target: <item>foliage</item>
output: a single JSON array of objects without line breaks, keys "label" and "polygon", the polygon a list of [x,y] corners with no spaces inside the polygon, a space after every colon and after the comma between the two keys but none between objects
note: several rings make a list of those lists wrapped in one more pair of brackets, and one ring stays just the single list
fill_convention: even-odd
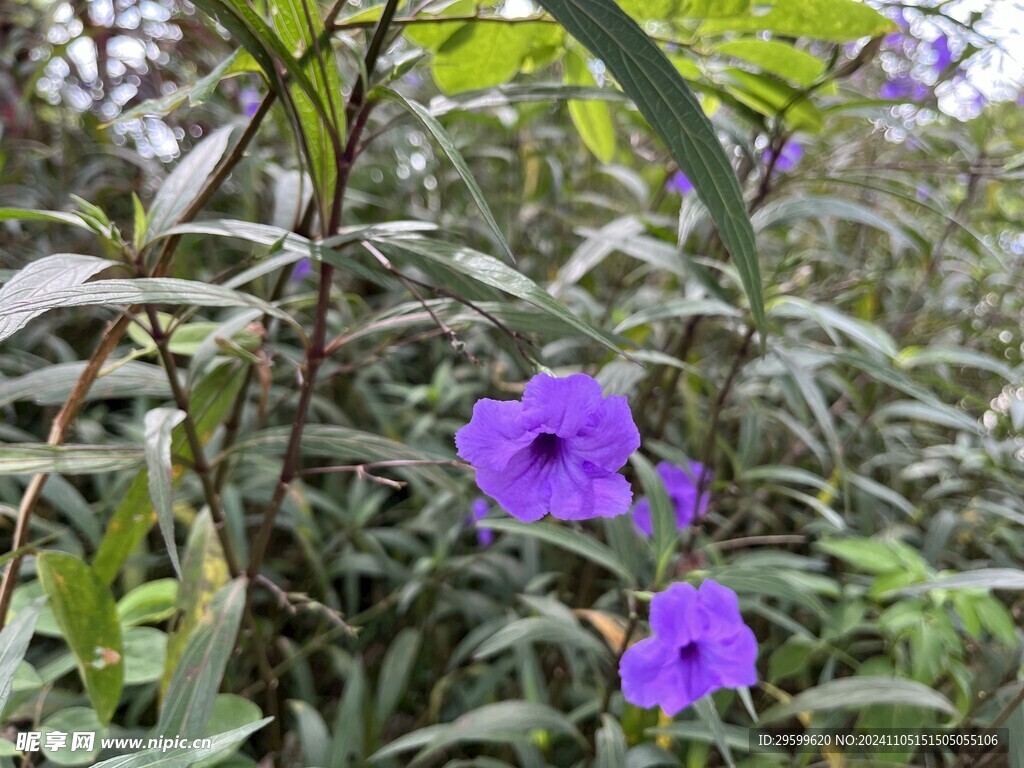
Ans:
[{"label": "foliage", "polygon": [[[192,6],[143,2],[133,35],[131,5],[13,4],[0,10],[0,107],[4,115],[0,169],[0,565],[0,716],[18,732],[89,731],[101,736],[213,738],[202,750],[101,749],[24,755],[60,765],[528,766],[789,765],[839,759],[833,754],[751,753],[745,727],[1023,727],[1018,594],[1024,585],[1024,403],[1020,292],[1022,124],[1015,93],[995,94],[970,121],[945,114],[1001,43],[984,37],[986,14],[965,18],[944,5],[878,10],[855,0],[776,0],[768,11],[746,0],[565,0],[427,3],[200,0]],[[593,375],[610,403],[626,397],[642,443],[623,470],[643,514],[522,523],[484,501],[453,440],[482,398],[516,402],[537,373]],[[757,685],[716,690],[671,717],[623,698],[618,662],[653,646],[649,606],[703,584],[725,606],[731,591],[758,644]],[[0,740],[0,765],[14,764],[15,744]],[[747,670],[700,688],[747,680]],[[876,756],[910,765],[913,754]]]}]

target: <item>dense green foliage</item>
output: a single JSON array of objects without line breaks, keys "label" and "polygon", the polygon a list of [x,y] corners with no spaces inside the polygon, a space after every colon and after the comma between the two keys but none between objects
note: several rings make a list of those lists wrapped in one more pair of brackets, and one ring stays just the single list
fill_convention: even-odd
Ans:
[{"label": "dense green foliage", "polygon": [[[591,0],[396,2],[194,0],[194,4],[9,3],[0,8],[0,451],[0,718],[0,765],[153,765],[154,753],[124,748],[18,754],[15,733],[82,730],[110,736],[215,736],[208,749],[165,752],[162,766],[719,766],[855,765],[833,754],[751,753],[748,727],[1024,727],[1021,615],[1024,584],[1024,343],[1020,281],[1024,124],[1012,89],[963,98],[1002,43],[984,36],[986,18],[942,5],[906,9],[841,0]],[[710,506],[693,526],[641,536],[629,517],[520,524],[498,509],[475,523],[473,469],[457,459],[453,439],[479,398],[516,399],[536,372],[593,374],[609,394],[627,395],[643,443],[624,472],[663,520],[672,515],[653,464],[696,459],[709,467]],[[734,590],[759,646],[757,687],[716,691],[674,717],[623,700],[617,662],[630,643],[648,635],[647,603],[672,583],[710,579]],[[910,752],[873,756],[903,765],[923,763]],[[1024,739],[1014,740],[1012,759],[1024,766]]]}]

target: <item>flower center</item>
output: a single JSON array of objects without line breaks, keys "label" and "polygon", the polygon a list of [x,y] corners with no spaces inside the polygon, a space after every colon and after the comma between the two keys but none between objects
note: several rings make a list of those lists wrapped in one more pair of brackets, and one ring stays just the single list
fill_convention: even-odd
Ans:
[{"label": "flower center", "polygon": [[549,433],[544,433],[537,436],[533,442],[531,447],[534,454],[546,462],[556,458],[560,455],[562,440],[557,435]]},{"label": "flower center", "polygon": [[684,663],[692,663],[697,661],[699,654],[699,649],[697,643],[692,641],[681,647],[678,650],[680,661]]}]

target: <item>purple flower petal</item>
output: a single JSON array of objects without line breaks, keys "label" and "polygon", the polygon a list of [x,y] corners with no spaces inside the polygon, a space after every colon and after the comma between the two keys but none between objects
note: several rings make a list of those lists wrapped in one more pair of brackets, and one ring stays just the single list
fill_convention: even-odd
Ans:
[{"label": "purple flower petal", "polygon": [[949,43],[947,35],[941,35],[930,43],[930,47],[935,56],[935,60],[933,67],[937,75],[941,75],[949,66],[952,62],[952,54],[949,48]]},{"label": "purple flower petal", "polygon": [[482,399],[475,404],[471,421],[455,434],[455,438],[458,454],[476,467],[497,470],[503,470],[518,452],[534,440],[534,435],[522,425],[522,403],[513,401],[505,402],[488,399]]},{"label": "purple flower petal", "polygon": [[698,699],[720,688],[754,685],[757,680],[756,664],[757,650],[756,638],[742,620],[734,592],[710,580],[705,580],[698,591],[688,584],[675,584],[651,598],[650,623],[654,636],[629,647],[622,657],[619,667],[623,693],[627,701],[641,707],[659,706],[671,717]]},{"label": "purple flower petal", "polygon": [[[682,531],[706,511],[709,501],[709,494],[706,489],[697,503],[697,491],[705,465],[690,459],[687,469],[665,462],[660,462],[656,468],[675,511],[677,528]],[[635,506],[633,512],[634,525],[646,536],[652,535],[653,529],[650,513],[650,503],[646,497],[642,497]]]},{"label": "purple flower petal", "polygon": [[458,454],[477,469],[477,487],[500,503],[508,512],[522,521],[533,522],[548,512],[562,519],[582,519],[626,513],[633,498],[629,483],[616,472],[639,445],[639,435],[624,397],[603,397],[599,384],[591,377],[579,374],[560,379],[544,375],[535,376],[527,385],[522,402],[501,402],[485,399],[475,404],[471,421],[455,435]]},{"label": "purple flower petal", "polygon": [[313,272],[312,261],[308,258],[304,258],[296,263],[291,275],[291,281],[295,282],[299,282],[309,275]]},{"label": "purple flower petal", "polygon": [[[472,502],[469,522],[474,525],[487,516],[490,510],[490,506],[484,498],[478,497]],[[494,532],[489,529],[476,527],[476,532],[478,543],[483,547],[489,547],[493,543],[494,537]]]},{"label": "purple flower petal", "polygon": [[693,185],[685,174],[681,171],[678,171],[671,176],[666,184],[667,188],[681,195],[685,195],[693,190]]}]

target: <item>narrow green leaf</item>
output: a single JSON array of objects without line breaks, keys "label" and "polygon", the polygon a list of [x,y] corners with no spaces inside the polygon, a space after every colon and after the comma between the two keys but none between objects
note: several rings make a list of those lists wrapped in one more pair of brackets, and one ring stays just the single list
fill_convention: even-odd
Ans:
[{"label": "narrow green leaf", "polygon": [[389,647],[382,662],[376,692],[376,723],[381,727],[398,705],[405,693],[419,653],[421,638],[419,630],[407,627],[399,633]]},{"label": "narrow green leaf", "polygon": [[0,475],[48,473],[65,474],[80,474],[106,472],[127,468],[137,467],[143,459],[143,453],[140,449],[97,445],[73,445],[53,446],[42,444],[13,444],[0,445]]},{"label": "narrow green leaf", "polygon": [[331,760],[329,768],[348,768],[362,764],[365,756],[365,734],[366,724],[364,715],[365,707],[366,685],[365,675],[361,659],[356,656],[351,663],[334,723],[334,735],[330,746]]},{"label": "narrow green leaf", "polygon": [[478,527],[486,528],[500,532],[531,537],[575,553],[594,562],[622,579],[628,584],[634,584],[636,579],[626,566],[610,548],[580,532],[560,525],[544,523],[524,524],[514,520],[498,519],[477,522]]},{"label": "narrow green leaf", "polygon": [[215,595],[199,624],[190,637],[169,684],[164,698],[159,720],[154,735],[177,734],[188,737],[196,737],[201,735],[209,717],[237,636],[246,597],[247,581],[243,578],[238,578],[228,584]]},{"label": "narrow green leaf", "polygon": [[241,306],[252,307],[295,325],[290,315],[275,306],[252,295],[203,282],[173,278],[102,279],[84,285],[78,284],[64,287],[57,291],[48,291],[44,294],[30,297],[22,295],[7,303],[1,301],[4,297],[0,294],[0,311],[9,311],[12,317],[34,317],[52,309],[85,306],[128,306],[136,304],[165,304],[199,306]]},{"label": "narrow green leaf", "polygon": [[124,682],[122,632],[113,597],[109,589],[88,565],[73,555],[59,552],[44,552],[37,557],[38,575],[54,616],[73,655],[91,703],[102,723],[109,723],[119,702]]},{"label": "narrow green leaf", "polygon": [[398,240],[374,240],[375,244],[396,261],[425,259],[445,266],[461,275],[466,275],[476,281],[524,300],[562,321],[617,353],[623,354],[622,350],[604,333],[594,328],[574,315],[546,291],[523,274],[492,257],[469,248],[440,241],[419,238]]},{"label": "narrow green leaf", "polygon": [[656,569],[654,584],[659,586],[672,556],[675,550],[679,537],[675,510],[663,483],[654,466],[638,452],[630,456],[630,462],[636,471],[650,505],[650,518],[652,527]]},{"label": "narrow green leaf", "polygon": [[53,304],[64,290],[81,285],[94,275],[117,263],[110,260],[75,254],[57,254],[36,260],[20,270],[0,288],[0,342],[23,328],[27,323],[57,305]]},{"label": "narrow green leaf", "polygon": [[626,738],[621,727],[616,719],[605,712],[601,717],[601,726],[596,735],[596,757],[595,768],[622,768],[628,764],[627,757],[627,745]]},{"label": "narrow green leaf", "polygon": [[133,589],[118,601],[117,610],[120,622],[125,627],[131,627],[142,624],[162,622],[174,615],[178,591],[178,581],[171,578],[148,581]]},{"label": "narrow green leaf", "polygon": [[969,572],[957,574],[944,575],[921,584],[917,584],[894,591],[903,594],[910,595],[919,594],[933,590],[979,589],[1024,590],[1024,570],[1009,568],[984,568]]},{"label": "narrow green leaf", "polygon": [[701,200],[705,203],[736,265],[757,327],[763,331],[765,324],[763,293],[755,239],[737,177],[709,119],[679,73],[653,40],[611,0],[541,0],[541,4],[575,37],[603,62],[670,150],[672,157],[692,182]]},{"label": "narrow green leaf", "polygon": [[762,723],[769,723],[790,718],[800,713],[807,712],[857,709],[886,704],[911,706],[941,711],[956,716],[957,710],[945,696],[925,685],[909,680],[883,676],[861,676],[830,681],[804,691],[787,703],[774,707],[762,716]]},{"label": "narrow green leaf", "polygon": [[274,719],[269,717],[212,737],[210,746],[199,748],[183,748],[164,750],[156,748],[128,755],[112,758],[96,764],[93,768],[184,768],[204,759],[227,751]]},{"label": "narrow green leaf", "polygon": [[[40,405],[58,405],[64,402],[75,386],[87,364],[83,361],[51,365],[0,382],[0,407],[16,401],[29,400]],[[159,366],[132,361],[119,360],[111,362],[96,380],[86,396],[87,401],[110,399],[127,399],[149,396],[164,397],[170,394],[166,375]]]},{"label": "narrow green leaf", "polygon": [[[611,112],[607,104],[599,101],[583,101],[573,100],[568,102],[568,110],[580,136],[586,146],[601,163],[610,163],[614,157],[616,148],[615,128]],[[565,54],[563,78],[566,84],[571,86],[592,87],[596,86],[596,81],[588,68],[585,59],[575,51],[570,50]]]},{"label": "narrow green leaf", "polygon": [[808,86],[815,82],[825,70],[826,66],[825,62],[791,44],[774,40],[763,40],[755,38],[729,40],[715,45],[714,49],[717,53],[727,55],[758,66],[764,71],[787,80],[798,86]]},{"label": "narrow green leaf", "polygon": [[747,31],[751,32],[770,31],[787,37],[805,37],[836,42],[845,42],[886,33],[899,31],[896,25],[868,5],[854,0],[774,0],[766,14],[759,6],[748,14],[725,18],[708,20],[700,28],[700,34],[715,34],[727,31]]},{"label": "narrow green leaf", "polygon": [[184,420],[186,413],[175,408],[156,408],[147,412],[144,421],[144,447],[148,473],[148,485],[151,500],[156,511],[158,523],[175,572],[180,579],[181,572],[174,532],[171,448],[173,428]]},{"label": "narrow green leaf", "polygon": [[384,94],[401,105],[418,119],[433,137],[453,164],[466,186],[470,194],[502,248],[512,261],[515,261],[511,248],[500,229],[483,193],[472,174],[471,170],[450,136],[437,119],[433,117],[427,108],[391,89],[380,89]]},{"label": "narrow green leaf", "polygon": [[0,221],[39,221],[51,223],[61,223],[87,230],[93,231],[92,227],[76,214],[59,211],[14,208],[8,207],[0,207]]},{"label": "narrow green leaf", "polygon": [[23,659],[35,629],[36,623],[45,600],[44,598],[37,598],[20,610],[16,616],[0,633],[0,715],[3,712],[12,689],[16,672]]},{"label": "narrow green leaf", "polygon": [[704,696],[693,704],[698,717],[707,728],[727,765],[731,768],[735,768],[735,763],[733,759],[731,749],[726,736],[725,728],[712,699],[708,696]]},{"label": "narrow green leaf", "polygon": [[474,653],[475,658],[482,659],[494,656],[522,643],[539,643],[552,644],[567,648],[574,648],[596,654],[599,658],[606,659],[609,655],[609,648],[596,637],[585,630],[577,623],[546,616],[535,616],[515,620],[500,629],[478,647]]},{"label": "narrow green leaf", "polygon": [[196,198],[207,179],[217,166],[226,151],[233,127],[226,126],[210,134],[187,154],[163,182],[148,211],[148,226],[145,241],[150,241],[177,222],[178,217]]}]

